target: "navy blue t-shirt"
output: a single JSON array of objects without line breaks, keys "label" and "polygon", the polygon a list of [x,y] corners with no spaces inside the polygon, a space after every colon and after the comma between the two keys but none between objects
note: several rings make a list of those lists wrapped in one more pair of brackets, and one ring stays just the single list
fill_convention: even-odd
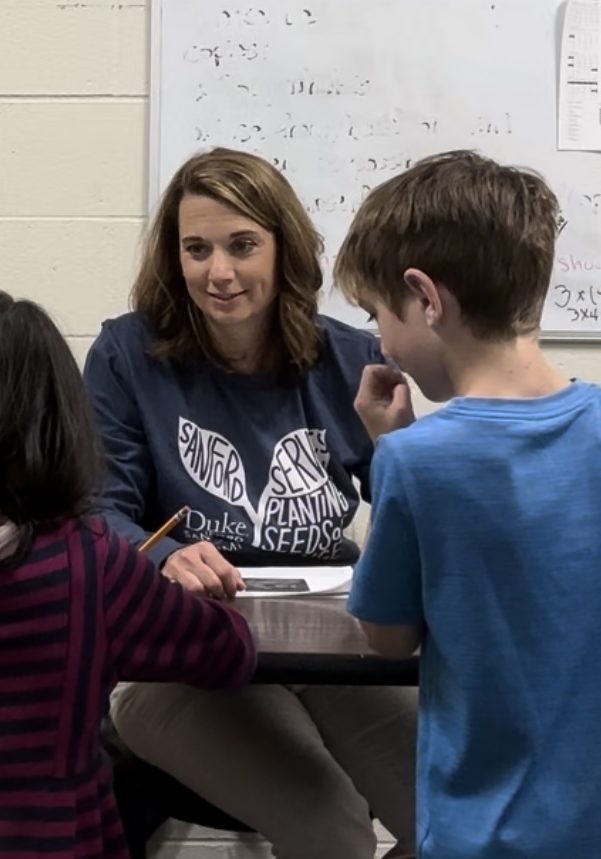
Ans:
[{"label": "navy blue t-shirt", "polygon": [[236,563],[265,563],[273,554],[326,561],[348,562],[356,558],[357,548],[342,536],[359,504],[353,478],[358,478],[364,498],[368,498],[372,444],[352,406],[364,365],[382,360],[375,337],[327,317],[318,319],[324,334],[324,351],[316,366],[297,383],[284,385],[265,375],[246,376],[222,371],[201,358],[192,370],[151,356],[152,330],[146,318],[137,312],[106,322],[88,355],[84,376],[107,455],[108,474],[101,501],[101,511],[112,528],[136,545],[185,504],[192,508],[187,518],[150,553],[157,563],[184,543],[208,539]]}]

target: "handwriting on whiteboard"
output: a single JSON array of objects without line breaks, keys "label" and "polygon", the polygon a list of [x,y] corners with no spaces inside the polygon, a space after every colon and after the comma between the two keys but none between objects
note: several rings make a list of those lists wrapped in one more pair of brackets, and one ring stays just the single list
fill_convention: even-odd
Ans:
[{"label": "handwriting on whiteboard", "polygon": [[593,215],[601,215],[601,188],[598,184],[596,187],[586,192],[563,186],[561,195],[565,202],[584,210]]},{"label": "handwriting on whiteboard", "polygon": [[594,273],[598,272],[601,277],[601,259],[597,260],[582,259],[572,254],[560,256],[557,261],[557,266],[560,272],[567,273]]},{"label": "handwriting on whiteboard", "polygon": [[597,282],[571,287],[563,283],[554,284],[551,291],[551,298],[553,305],[564,313],[567,322],[574,323],[589,321],[599,322],[601,318],[601,277]]},{"label": "handwriting on whiteboard", "polygon": [[[301,113],[296,119],[289,111],[277,122],[260,120],[240,123],[232,129],[232,142],[254,146],[277,138],[293,141],[311,140],[332,145],[340,142],[341,138],[348,138],[357,142],[380,138],[391,143],[390,149],[394,150],[393,139],[403,136],[403,129],[412,123],[403,118],[401,109],[396,114],[392,113],[365,119],[358,113],[354,115],[347,114],[344,122],[304,120]],[[408,168],[413,161],[410,156],[395,154],[374,158],[364,154],[357,158],[351,158],[348,164],[356,164],[358,172],[389,172]],[[413,122],[415,132],[424,135],[436,134],[443,128],[439,119],[418,119]],[[200,125],[195,126],[195,139],[200,142],[209,142],[214,134],[215,120],[208,118],[209,130]],[[484,124],[479,117],[475,122],[473,135],[499,134],[498,125]],[[198,84],[196,102],[208,97],[205,84]],[[590,204],[595,210],[601,208],[601,194]],[[244,84],[233,84],[237,90],[250,91],[250,87]]]},{"label": "handwriting on whiteboard", "polygon": [[285,11],[273,19],[266,10],[258,7],[248,7],[246,8],[230,8],[221,10],[222,21],[228,24],[237,25],[241,24],[250,27],[259,27],[278,23],[286,27],[297,26],[311,26],[317,23],[317,19],[310,8],[304,8],[293,12]]}]

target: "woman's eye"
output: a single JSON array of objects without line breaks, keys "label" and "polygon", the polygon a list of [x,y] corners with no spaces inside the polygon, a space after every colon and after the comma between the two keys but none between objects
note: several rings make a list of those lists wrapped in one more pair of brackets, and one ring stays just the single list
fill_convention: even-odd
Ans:
[{"label": "woman's eye", "polygon": [[185,247],[186,252],[195,258],[201,258],[207,256],[208,252],[207,246],[202,244],[192,244]]},{"label": "woman's eye", "polygon": [[240,240],[233,243],[231,247],[233,253],[240,255],[246,254],[253,250],[256,246],[255,242],[249,239],[245,240]]}]

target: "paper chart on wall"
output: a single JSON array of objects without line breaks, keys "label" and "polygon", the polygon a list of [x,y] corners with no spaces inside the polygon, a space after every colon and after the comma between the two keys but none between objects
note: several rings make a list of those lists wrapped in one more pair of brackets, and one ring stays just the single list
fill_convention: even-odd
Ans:
[{"label": "paper chart on wall", "polygon": [[601,0],[569,0],[564,21],[561,50],[559,109],[558,120],[558,149],[565,150],[601,151]]}]

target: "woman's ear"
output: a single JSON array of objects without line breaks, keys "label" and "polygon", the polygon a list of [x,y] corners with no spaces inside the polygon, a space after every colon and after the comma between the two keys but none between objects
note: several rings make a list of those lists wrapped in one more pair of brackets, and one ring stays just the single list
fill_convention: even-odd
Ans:
[{"label": "woman's ear", "polygon": [[406,285],[414,298],[418,300],[422,308],[425,321],[428,326],[433,327],[439,323],[442,318],[443,312],[443,304],[438,287],[430,277],[421,270],[416,268],[409,268],[404,273],[403,277]]}]

